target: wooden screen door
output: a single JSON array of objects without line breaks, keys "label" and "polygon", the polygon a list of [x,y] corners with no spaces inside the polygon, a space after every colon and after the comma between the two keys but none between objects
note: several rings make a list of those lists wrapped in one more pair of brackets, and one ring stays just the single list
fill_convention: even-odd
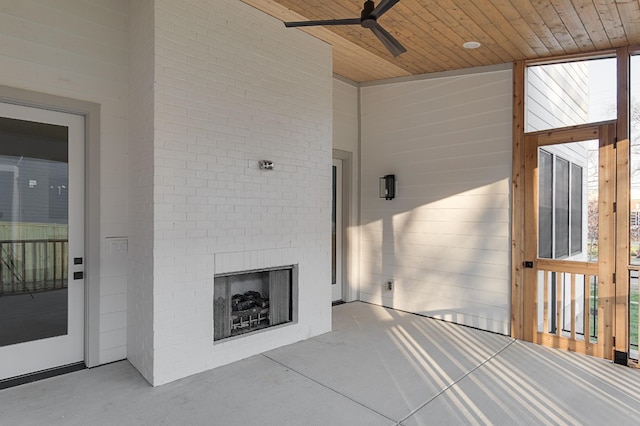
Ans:
[{"label": "wooden screen door", "polygon": [[601,123],[529,134],[525,135],[525,174],[524,313],[524,339],[545,345],[611,359],[613,353],[612,338],[615,259],[615,208],[616,182],[615,123]]}]

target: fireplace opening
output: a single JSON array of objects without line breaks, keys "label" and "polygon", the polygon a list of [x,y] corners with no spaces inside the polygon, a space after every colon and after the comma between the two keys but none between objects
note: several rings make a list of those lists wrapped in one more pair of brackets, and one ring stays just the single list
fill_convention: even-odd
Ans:
[{"label": "fireplace opening", "polygon": [[279,325],[293,322],[295,316],[297,285],[297,265],[216,275],[214,279],[214,341],[236,336]]}]

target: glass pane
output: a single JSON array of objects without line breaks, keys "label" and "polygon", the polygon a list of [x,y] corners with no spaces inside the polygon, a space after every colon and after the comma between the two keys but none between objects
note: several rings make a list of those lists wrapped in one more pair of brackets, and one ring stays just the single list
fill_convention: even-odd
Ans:
[{"label": "glass pane", "polygon": [[539,237],[538,250],[540,258],[553,258],[553,231],[552,227],[553,221],[553,155],[541,149],[539,151]]},{"label": "glass pane", "polygon": [[547,146],[538,149],[538,212],[539,216],[538,245],[539,258],[562,259],[580,261],[595,261],[597,257],[598,229],[598,140],[592,140]]},{"label": "glass pane", "polygon": [[583,168],[575,164],[571,164],[571,189],[570,198],[571,220],[571,227],[570,232],[571,236],[570,247],[570,251],[572,256],[576,255],[582,252],[583,230],[583,201],[582,197],[583,193]]},{"label": "glass pane", "polygon": [[337,237],[336,233],[337,229],[337,202],[337,167],[332,165],[332,234],[332,240],[331,245],[332,253],[331,257],[332,261],[332,267],[331,271],[332,275],[332,279],[331,283],[336,285],[337,279],[337,249],[336,251]]},{"label": "glass pane", "polygon": [[616,58],[606,58],[593,60],[527,67],[526,76],[525,123],[526,132],[566,127],[572,125],[591,123],[615,119],[617,114],[616,101]]},{"label": "glass pane", "polygon": [[67,334],[68,198],[68,127],[59,126],[0,117],[0,346],[8,345]]},{"label": "glass pane", "polygon": [[554,204],[555,222],[555,258],[557,259],[569,256],[569,162],[557,156],[556,157],[556,175]]},{"label": "glass pane", "polygon": [[595,140],[587,143],[588,151],[588,160],[586,174],[586,181],[587,193],[586,204],[587,208],[586,212],[587,242],[587,261],[597,261],[598,257],[598,214],[599,210],[598,197],[598,164],[599,158],[598,145],[598,141]]},{"label": "glass pane", "polygon": [[630,91],[630,98],[631,102],[630,111],[630,146],[630,167],[631,171],[630,186],[630,252],[630,263],[636,265],[640,264],[640,74],[640,56],[631,56]]}]

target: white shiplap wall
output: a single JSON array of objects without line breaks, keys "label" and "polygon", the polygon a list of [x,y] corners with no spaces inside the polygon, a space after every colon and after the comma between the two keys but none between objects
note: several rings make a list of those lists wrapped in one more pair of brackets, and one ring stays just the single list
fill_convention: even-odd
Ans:
[{"label": "white shiplap wall", "polygon": [[[362,200],[361,299],[367,301],[504,334],[509,334],[510,302],[510,185],[512,151],[511,70],[501,70],[407,82],[391,83],[361,88]],[[378,177],[393,173],[397,177],[397,198],[390,201],[378,198]],[[396,283],[393,291],[383,290],[383,283],[391,278]]]},{"label": "white shiplap wall", "polygon": [[586,123],[589,117],[589,62],[574,62],[570,63],[555,64],[527,67],[526,72],[525,127],[527,132],[557,128]]},{"label": "white shiplap wall", "polygon": [[356,85],[334,78],[333,81],[333,148],[353,153],[356,156],[358,149],[359,127],[359,114],[358,101],[359,91]]},{"label": "white shiplap wall", "polygon": [[125,255],[110,253],[107,238],[127,236],[127,217],[128,73],[128,50],[127,37],[128,1],[59,0],[54,1],[2,1],[0,8],[0,84],[32,91],[96,103],[100,105],[100,252],[87,255],[100,257],[99,347],[98,362],[105,363],[125,358],[127,335],[127,283]]}]

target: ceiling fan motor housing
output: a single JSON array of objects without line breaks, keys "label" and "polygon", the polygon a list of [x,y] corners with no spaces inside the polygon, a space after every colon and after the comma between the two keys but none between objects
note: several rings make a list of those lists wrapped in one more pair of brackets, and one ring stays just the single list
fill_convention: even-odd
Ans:
[{"label": "ceiling fan motor housing", "polygon": [[368,0],[364,2],[363,9],[361,12],[361,18],[363,21],[369,18],[374,18],[370,16],[373,11],[375,7],[374,3],[372,0]]},{"label": "ceiling fan motor housing", "polygon": [[376,17],[371,15],[375,7],[373,0],[367,0],[364,4],[363,9],[361,13],[361,26],[365,28],[371,28],[375,26],[376,22]]}]

